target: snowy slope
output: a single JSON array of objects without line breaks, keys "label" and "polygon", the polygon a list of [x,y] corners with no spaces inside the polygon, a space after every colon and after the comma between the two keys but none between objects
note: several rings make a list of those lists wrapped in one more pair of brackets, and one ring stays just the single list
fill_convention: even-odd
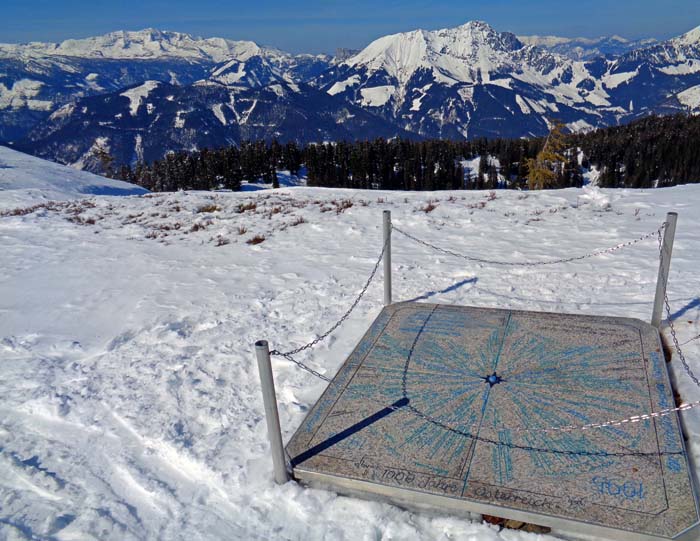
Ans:
[{"label": "snowy slope", "polygon": [[141,195],[149,192],[147,190],[126,182],[110,179],[31,156],[0,145],[0,208],[28,202],[39,202],[45,200],[66,200],[91,195]]},{"label": "snowy slope", "polygon": [[[381,37],[341,65],[366,69],[369,76],[380,71],[404,86],[418,70],[428,70],[436,82],[451,85],[459,83],[487,83],[493,80],[511,77],[524,82],[539,84],[558,85],[563,73],[569,71],[574,80],[566,83],[575,85],[588,75],[583,64],[575,64],[571,60],[522,43],[511,33],[498,31],[482,21],[472,21],[457,27],[431,31],[420,30]],[[501,85],[509,87],[508,81],[503,81]]]},{"label": "snowy slope", "polygon": [[700,113],[700,85],[697,85],[681,92],[677,96],[679,102],[694,114]]},{"label": "snowy slope", "polygon": [[[540,260],[588,252],[656,230],[669,209],[680,213],[669,292],[679,336],[692,367],[700,371],[700,309],[698,230],[700,226],[700,185],[648,191],[565,190],[530,193],[499,191],[492,196],[485,192],[390,193],[300,188],[245,193],[194,193],[154,194],[139,198],[93,198],[0,218],[0,357],[0,538],[139,540],[297,539],[302,540],[402,539],[544,541],[552,537],[497,531],[492,527],[445,516],[410,513],[385,504],[364,502],[290,484],[274,486],[252,343],[264,337],[281,350],[306,343],[334,323],[352,301],[372,267],[380,249],[382,209],[391,209],[395,224],[427,240],[457,251],[503,259]],[[394,297],[456,304],[649,318],[657,269],[656,248],[653,239],[611,255],[547,268],[491,268],[431,253],[399,236],[393,241]],[[332,376],[382,308],[382,286],[378,281],[340,331],[299,359]],[[278,357],[273,361],[284,437],[289,439],[325,386]],[[700,460],[700,419],[697,409],[682,413],[690,427],[691,450]],[[681,372],[673,360],[683,400],[700,399],[700,392]],[[246,242],[258,234],[266,239],[255,246]],[[423,210],[430,199],[436,207],[431,213]]]}]

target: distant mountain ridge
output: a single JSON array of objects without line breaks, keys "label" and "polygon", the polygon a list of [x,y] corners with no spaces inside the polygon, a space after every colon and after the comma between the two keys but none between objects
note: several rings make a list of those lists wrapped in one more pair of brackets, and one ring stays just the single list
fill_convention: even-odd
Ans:
[{"label": "distant mountain ridge", "polygon": [[181,85],[187,85],[208,77],[215,68],[233,60],[244,62],[254,57],[263,58],[280,79],[292,81],[306,81],[327,69],[332,60],[329,56],[304,54],[296,55],[268,47],[262,47],[251,41],[236,41],[219,38],[197,38],[187,34],[147,29],[135,32],[119,31],[96,37],[52,43],[0,44],[0,141],[11,141],[23,138],[31,128],[66,103],[83,97],[111,92],[149,80],[156,80]]},{"label": "distant mountain ridge", "polygon": [[239,56],[259,47],[252,41],[237,41],[220,38],[198,38],[187,34],[148,28],[140,31],[118,31],[99,36],[80,39],[69,39],[59,43],[32,42],[21,44],[0,44],[0,57],[35,57],[56,56],[104,59],[123,59],[140,60],[170,58],[187,58],[201,60],[207,59],[213,62],[221,62],[231,57]]},{"label": "distant mountain ridge", "polygon": [[407,130],[429,137],[469,138],[485,136],[523,137],[546,133],[551,117],[563,121],[574,131],[615,124],[652,113],[666,113],[688,110],[694,95],[681,100],[678,94],[699,84],[700,29],[693,30],[677,38],[632,51],[613,59],[601,57],[588,61],[575,60],[540,47],[524,43],[511,33],[497,31],[484,22],[473,21],[458,27],[433,31],[418,30],[382,37],[368,45],[363,51],[328,70],[316,81],[323,89],[375,113]]},{"label": "distant mountain ridge", "polygon": [[[520,37],[496,30],[483,21],[472,21],[456,27],[430,31],[417,30],[381,37],[359,51],[341,51],[337,59],[321,55],[294,55],[246,41],[234,41],[152,30],[114,33],[99,37],[53,44],[0,45],[0,139],[17,140],[18,148],[81,167],[95,168],[94,160],[85,158],[96,146],[114,152],[120,162],[159,157],[168,151],[234,144],[248,137],[306,142],[396,136],[419,138],[529,137],[545,134],[554,117],[576,131],[617,124],[654,113],[700,112],[700,27],[664,42],[630,42],[619,37],[591,40],[585,45],[607,54],[586,60],[576,59],[582,52],[559,54],[557,47],[579,48],[581,39]],[[609,52],[611,46],[620,47],[618,56]]]},{"label": "distant mountain ridge", "polygon": [[252,87],[225,85],[211,81],[202,81],[187,87],[153,81],[114,93],[83,98],[74,104],[65,105],[32,131],[30,138],[16,147],[38,156],[94,171],[100,171],[99,159],[95,155],[96,149],[108,152],[118,164],[159,159],[169,151],[237,145],[246,140],[292,140],[302,143],[332,141],[347,139],[385,137],[413,137],[410,133],[349,103],[337,99],[309,85],[283,82]]},{"label": "distant mountain ridge", "polygon": [[426,137],[524,136],[540,134],[547,129],[546,115],[557,116],[565,121],[591,127],[598,123],[599,115],[595,109],[606,102],[602,81],[593,77],[584,64],[533,46],[524,45],[513,33],[499,32],[481,21],[473,21],[455,28],[432,31],[419,30],[383,37],[371,43],[361,52],[323,74],[317,81],[329,94],[341,96],[357,105],[372,109],[378,114]]},{"label": "distant mountain ridge", "polygon": [[632,50],[647,47],[659,42],[654,38],[650,38],[635,40],[630,40],[617,35],[594,38],[570,38],[554,36],[518,36],[519,40],[528,45],[534,45],[576,60],[591,60],[600,56],[609,57],[616,57]]}]

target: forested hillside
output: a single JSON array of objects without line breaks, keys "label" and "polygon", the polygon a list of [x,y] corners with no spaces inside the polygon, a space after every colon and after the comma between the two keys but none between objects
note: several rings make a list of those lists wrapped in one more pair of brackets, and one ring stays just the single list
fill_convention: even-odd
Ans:
[{"label": "forested hillside", "polygon": [[[402,139],[343,142],[300,146],[294,143],[246,142],[238,147],[173,153],[150,164],[138,164],[133,170],[126,165],[111,174],[155,191],[168,191],[180,189],[239,189],[243,180],[260,181],[277,185],[277,171],[285,170],[296,176],[304,171],[310,186],[369,189],[428,190],[457,189],[522,189],[532,187],[533,163],[540,157],[547,141],[560,147],[557,158],[543,161],[551,171],[551,181],[542,187],[557,188],[582,186],[587,178],[602,187],[650,188],[700,182],[700,117],[680,115],[663,117],[651,116],[627,125],[596,130],[585,134],[559,134],[556,130],[547,138],[521,139],[477,139],[469,141],[430,140],[417,142]],[[103,156],[105,171],[110,172],[110,157]]]}]

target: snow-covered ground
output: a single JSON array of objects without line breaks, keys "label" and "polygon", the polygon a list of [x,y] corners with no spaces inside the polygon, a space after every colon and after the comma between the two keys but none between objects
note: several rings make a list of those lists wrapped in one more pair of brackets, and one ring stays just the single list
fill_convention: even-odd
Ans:
[{"label": "snow-covered ground", "polygon": [[[384,193],[298,187],[237,193],[172,193],[120,198],[99,196],[41,206],[28,213],[14,211],[11,191],[0,192],[0,244],[0,537],[4,539],[304,539],[399,539],[544,540],[552,537],[506,531],[452,517],[411,513],[389,505],[341,497],[332,493],[273,483],[253,342],[263,338],[282,350],[307,342],[335,322],[358,293],[381,248],[381,210],[390,209],[396,225],[422,238],[457,251],[499,259],[536,260],[574,255],[613,245],[657,229],[670,209],[680,213],[670,284],[671,303],[681,343],[700,335],[699,239],[700,185],[658,190],[566,190],[531,193],[497,192]],[[393,243],[395,299],[649,318],[657,268],[657,246],[652,239],[613,254],[547,268],[492,268],[433,253],[396,234]],[[382,285],[379,279],[341,330],[300,360],[332,376],[382,307]],[[277,357],[273,360],[284,438],[289,439],[325,386]],[[686,412],[694,456],[700,455],[700,416],[697,409]],[[685,401],[699,400],[700,393],[673,361],[680,392]],[[683,346],[692,365],[700,372],[700,339]]]},{"label": "snow-covered ground", "polygon": [[106,178],[83,171],[76,170],[19,152],[0,145],[0,208],[14,208],[22,204],[32,204],[49,200],[68,200],[87,195],[138,195],[147,193],[147,190],[125,182]]}]

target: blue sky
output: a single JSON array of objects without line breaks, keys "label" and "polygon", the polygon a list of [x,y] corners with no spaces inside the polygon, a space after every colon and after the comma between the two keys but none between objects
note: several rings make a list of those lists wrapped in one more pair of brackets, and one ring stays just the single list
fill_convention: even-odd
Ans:
[{"label": "blue sky", "polygon": [[256,0],[41,0],[3,0],[0,42],[57,41],[72,37],[84,37],[121,29],[134,30],[148,27],[236,39],[247,39],[295,52],[332,52],[335,47],[360,48],[381,35],[419,28],[431,29],[456,26],[470,20],[484,20],[499,30],[525,34],[547,34],[591,37],[614,34],[632,38],[649,37],[665,38],[680,34],[700,24],[700,0],[584,0],[570,1],[538,0],[534,1],[502,0],[386,0],[329,1],[311,0],[284,1]]}]

